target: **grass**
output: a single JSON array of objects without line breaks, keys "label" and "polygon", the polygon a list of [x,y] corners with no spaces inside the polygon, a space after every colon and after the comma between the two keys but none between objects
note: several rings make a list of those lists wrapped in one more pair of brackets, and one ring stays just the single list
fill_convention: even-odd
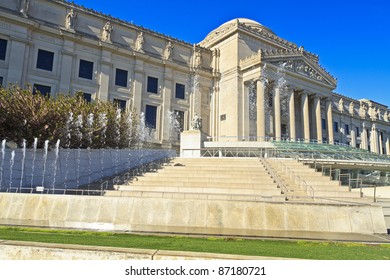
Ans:
[{"label": "grass", "polygon": [[311,259],[330,260],[390,260],[390,244],[374,244],[327,242],[299,241],[261,240],[231,238],[197,238],[178,236],[166,237],[168,236],[156,236],[138,235],[122,233],[67,230],[57,230],[33,228],[9,227],[0,227],[0,239],[5,240],[13,240],[52,243],[116,247],[179,251],[187,251],[244,255],[277,257]]}]

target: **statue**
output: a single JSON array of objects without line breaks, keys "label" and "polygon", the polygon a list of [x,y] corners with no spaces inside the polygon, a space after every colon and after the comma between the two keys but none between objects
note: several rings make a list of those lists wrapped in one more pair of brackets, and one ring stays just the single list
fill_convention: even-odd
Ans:
[{"label": "statue", "polygon": [[377,115],[376,111],[374,107],[370,107],[369,110],[369,115],[371,119],[375,120],[377,119]]},{"label": "statue", "polygon": [[200,67],[202,63],[202,58],[201,53],[199,50],[195,52],[194,65],[195,69],[196,68]]},{"label": "statue", "polygon": [[172,51],[174,47],[172,45],[171,41],[169,41],[164,50],[164,52],[163,56],[165,60],[170,60],[171,58]]},{"label": "statue", "polygon": [[197,130],[201,130],[202,126],[202,119],[195,113],[194,117],[192,121],[192,129]]},{"label": "statue", "polygon": [[380,108],[377,108],[376,113],[376,117],[377,119],[382,120],[382,116]]},{"label": "statue", "polygon": [[66,16],[65,21],[65,28],[68,30],[74,30],[75,26],[76,19],[77,15],[75,14],[73,9],[71,9]]},{"label": "statue", "polygon": [[135,46],[136,51],[141,51],[141,52],[143,51],[144,43],[144,39],[143,32],[140,32],[138,36],[137,37],[136,41]]},{"label": "statue", "polygon": [[354,104],[352,101],[349,105],[349,113],[353,116],[355,112],[354,111]]},{"label": "statue", "polygon": [[389,115],[387,111],[384,111],[383,115],[383,119],[385,122],[389,122]]},{"label": "statue", "polygon": [[362,104],[360,104],[359,113],[360,117],[365,118],[367,114],[367,109],[365,105],[365,104],[360,103]]},{"label": "statue", "polygon": [[344,111],[344,103],[342,97],[339,101],[338,106],[339,111],[342,112]]},{"label": "statue", "polygon": [[106,42],[110,42],[111,40],[111,32],[113,31],[113,27],[111,23],[109,22],[107,22],[104,26],[102,30],[102,41]]},{"label": "statue", "polygon": [[19,10],[21,14],[22,13],[24,17],[27,17],[28,15],[28,13],[30,2],[29,0],[21,0],[20,2],[20,6]]}]

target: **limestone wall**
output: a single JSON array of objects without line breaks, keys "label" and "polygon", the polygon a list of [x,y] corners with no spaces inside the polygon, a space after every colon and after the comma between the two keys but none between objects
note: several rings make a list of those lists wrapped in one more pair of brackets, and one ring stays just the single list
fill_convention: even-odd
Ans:
[{"label": "limestone wall", "polygon": [[177,251],[155,250],[142,249],[124,248],[86,246],[65,244],[56,244],[29,242],[11,241],[0,240],[0,260],[198,260],[219,260],[224,259],[229,260],[256,260],[265,259],[270,260],[285,259],[287,258],[268,257],[250,256],[208,253],[188,252]]},{"label": "limestone wall", "polygon": [[110,176],[145,163],[160,159],[166,157],[172,157],[176,155],[175,151],[167,150],[150,150],[142,149],[138,150],[126,149],[101,149],[97,150],[89,149],[60,149],[57,160],[56,159],[56,154],[54,150],[48,151],[46,164],[44,158],[44,152],[41,148],[35,152],[30,149],[26,151],[24,162],[22,149],[15,150],[14,164],[11,163],[11,149],[5,149],[4,161],[0,157],[0,190],[4,190],[11,187],[16,188],[20,187],[27,188],[39,186],[43,186],[50,189],[53,188],[59,189],[72,188],[89,183],[106,176]]},{"label": "limestone wall", "polygon": [[373,233],[387,233],[382,208],[378,206],[368,205],[336,205],[287,203],[225,201],[158,198],[103,197],[27,194],[18,194],[0,193],[0,224],[8,225],[41,226],[109,230],[169,232],[214,234],[257,235],[262,234],[264,230],[279,231],[295,231]]}]

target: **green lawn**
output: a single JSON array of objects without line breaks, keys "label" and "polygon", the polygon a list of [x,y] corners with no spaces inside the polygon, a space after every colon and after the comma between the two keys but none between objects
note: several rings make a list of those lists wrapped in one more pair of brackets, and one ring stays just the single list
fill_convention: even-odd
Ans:
[{"label": "green lawn", "polygon": [[133,248],[187,251],[262,256],[311,259],[336,260],[367,260],[371,259],[384,260],[390,260],[390,244],[385,244],[377,245],[371,244],[326,242],[296,241],[261,240],[228,238],[196,238],[176,236],[175,237],[155,236],[138,235],[122,233],[64,230],[54,230],[34,228],[6,227],[0,227],[0,239],[5,240],[12,240],[85,245]]}]

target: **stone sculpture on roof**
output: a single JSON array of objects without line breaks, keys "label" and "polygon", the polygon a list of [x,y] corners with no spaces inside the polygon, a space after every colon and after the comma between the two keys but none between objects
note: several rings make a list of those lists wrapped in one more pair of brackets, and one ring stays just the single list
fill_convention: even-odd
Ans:
[{"label": "stone sculpture on roof", "polygon": [[143,32],[140,32],[137,37],[135,45],[135,50],[141,52],[145,51],[144,50],[144,39]]},{"label": "stone sculpture on roof", "polygon": [[171,41],[169,41],[166,46],[164,50],[163,58],[166,60],[170,60],[171,59],[172,51],[174,47],[172,45]]},{"label": "stone sculpture on roof", "polygon": [[70,30],[74,30],[75,28],[75,24],[77,16],[74,11],[75,10],[71,9],[66,16],[65,21],[65,29]]},{"label": "stone sculpture on roof", "polygon": [[19,9],[20,13],[22,13],[24,17],[27,17],[28,15],[28,13],[30,2],[29,0],[21,0],[20,3]]},{"label": "stone sculpture on roof", "polygon": [[111,32],[113,31],[113,27],[111,23],[110,22],[106,22],[106,23],[103,27],[102,32],[102,36],[101,40],[105,42],[110,42],[111,40]]}]

